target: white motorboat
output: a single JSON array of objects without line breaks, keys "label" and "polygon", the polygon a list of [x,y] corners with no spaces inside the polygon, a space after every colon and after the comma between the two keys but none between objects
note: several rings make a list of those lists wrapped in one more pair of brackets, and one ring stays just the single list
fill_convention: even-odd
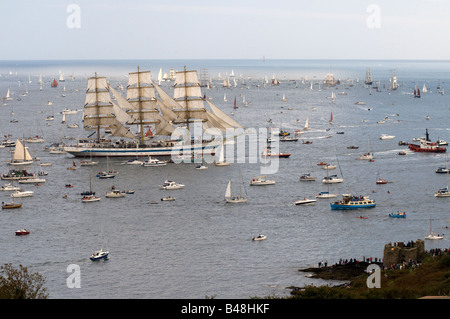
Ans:
[{"label": "white motorboat", "polygon": [[81,198],[82,203],[83,202],[95,202],[100,201],[101,198],[93,195],[86,195]]},{"label": "white motorboat", "polygon": [[208,169],[208,167],[202,164],[197,166],[196,165],[195,169],[200,170],[204,170]]},{"label": "white motorboat", "polygon": [[165,197],[161,198],[161,201],[175,201],[175,198],[171,196],[167,196],[169,197]]},{"label": "white motorboat", "polygon": [[106,193],[106,197],[109,198],[118,198],[125,197],[125,193],[122,192],[116,189],[114,189]]},{"label": "white motorboat", "polygon": [[158,159],[154,158],[151,158],[149,155],[148,160],[147,160],[142,163],[143,166],[148,167],[152,167],[163,166],[167,165],[167,163],[166,161],[162,161]]},{"label": "white motorboat", "polygon": [[435,192],[434,196],[437,197],[450,197],[450,193],[448,187],[447,185],[447,187],[440,189],[436,192]]},{"label": "white motorboat", "polygon": [[257,236],[255,236],[251,239],[254,241],[261,241],[266,239],[267,238],[266,235],[260,234]]},{"label": "white motorboat", "polygon": [[166,180],[163,185],[159,185],[159,187],[162,189],[168,190],[179,189],[184,188],[185,185],[184,184],[180,184],[173,181],[167,180]]},{"label": "white motorboat", "polygon": [[12,185],[13,184],[9,183],[4,185],[0,188],[1,191],[20,191],[20,187]]},{"label": "white motorboat", "polygon": [[123,164],[132,165],[143,165],[144,163],[145,162],[138,160],[140,159],[131,159],[125,162],[123,162]]},{"label": "white motorboat", "polygon": [[275,180],[269,180],[265,177],[268,177],[264,175],[265,176],[258,176],[254,178],[250,181],[250,185],[253,186],[273,185],[276,183]]},{"label": "white motorboat", "polygon": [[16,197],[14,198],[23,197],[30,197],[34,195],[34,192],[32,191],[21,191],[19,190],[11,194],[11,197]]},{"label": "white motorboat", "polygon": [[301,181],[315,181],[316,179],[316,177],[311,175],[310,173],[306,173],[306,174],[301,175],[299,179]]},{"label": "white motorboat", "polygon": [[47,180],[43,179],[37,178],[32,178],[30,179],[20,179],[18,182],[22,184],[28,184],[43,183]]},{"label": "white motorboat", "polygon": [[313,205],[315,204],[317,200],[315,199],[310,199],[304,198],[303,200],[299,200],[294,202],[294,205],[298,205],[296,206],[303,205]]},{"label": "white motorboat", "polygon": [[381,134],[380,139],[383,140],[391,140],[395,138],[395,136],[386,134]]},{"label": "white motorboat", "polygon": [[344,179],[342,178],[338,178],[337,175],[329,175],[331,176],[327,176],[322,179],[322,182],[326,184],[338,183],[342,183]]},{"label": "white motorboat", "polygon": [[107,259],[109,255],[109,251],[103,251],[101,248],[99,251],[95,251],[90,257],[91,260],[94,261],[103,259]]},{"label": "white motorboat", "polygon": [[336,194],[332,194],[327,191],[323,191],[319,193],[314,197],[319,198],[333,198],[338,196]]}]

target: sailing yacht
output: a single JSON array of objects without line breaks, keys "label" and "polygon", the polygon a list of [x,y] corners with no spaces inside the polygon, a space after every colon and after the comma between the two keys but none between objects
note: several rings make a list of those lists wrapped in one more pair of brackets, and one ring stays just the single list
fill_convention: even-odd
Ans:
[{"label": "sailing yacht", "polygon": [[18,139],[16,141],[14,154],[13,159],[7,164],[16,166],[21,165],[28,165],[33,163],[33,160],[28,150],[22,142]]},{"label": "sailing yacht", "polygon": [[242,188],[243,184],[240,169],[239,171],[240,189],[240,193],[237,195],[232,197],[231,182],[229,179],[227,186],[225,194],[225,202],[228,203],[243,203],[247,202],[248,198],[249,197],[244,197],[242,193]]},{"label": "sailing yacht", "polygon": [[[206,141],[202,143],[185,145],[182,141],[175,141],[167,139],[177,130],[183,127],[189,130],[191,124],[200,122],[203,128],[216,128],[223,132],[230,128],[244,128],[209,101],[204,99],[196,71],[183,70],[176,73],[173,98],[150,79],[150,71],[142,71],[138,68],[137,72],[129,73],[129,77],[126,98],[107,84],[106,77],[95,76],[88,79],[84,109],[84,129],[97,132],[96,138],[79,139],[76,145],[64,147],[67,152],[77,157],[110,157],[127,156],[131,157],[166,156],[179,155],[180,153],[189,154],[201,152],[210,153],[222,143]],[[119,140],[108,141],[102,137],[103,131],[107,128],[111,128],[111,135]],[[154,126],[155,137],[145,137],[144,126]],[[137,126],[137,132],[132,132],[126,125]],[[110,94],[115,95],[118,105],[113,103]],[[157,135],[162,140],[156,140]],[[205,101],[209,107],[207,110]]]},{"label": "sailing yacht", "polygon": [[10,93],[10,87],[8,87],[7,93],[5,97],[3,99],[6,101],[11,101],[12,99]]},{"label": "sailing yacht", "polygon": [[227,162],[225,162],[225,151],[223,145],[219,148],[219,161],[216,161],[215,164],[217,166],[227,166],[231,164]]},{"label": "sailing yacht", "polygon": [[430,216],[430,231],[429,235],[425,236],[425,239],[432,240],[439,240],[444,238],[444,236],[440,234],[435,235],[432,230],[432,220]]}]

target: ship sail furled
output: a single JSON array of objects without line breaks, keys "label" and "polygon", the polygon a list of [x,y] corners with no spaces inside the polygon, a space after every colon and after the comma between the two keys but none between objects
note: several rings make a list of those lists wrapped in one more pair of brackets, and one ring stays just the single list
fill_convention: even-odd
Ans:
[{"label": "ship sail furled", "polygon": [[114,110],[114,106],[111,100],[110,93],[107,84],[106,77],[98,77],[96,73],[95,76],[88,79],[84,109],[84,128],[90,130],[97,130],[97,141],[100,142],[100,130],[106,128],[111,128],[115,131],[115,135],[124,137],[135,138],[135,136],[128,131],[117,119]]}]

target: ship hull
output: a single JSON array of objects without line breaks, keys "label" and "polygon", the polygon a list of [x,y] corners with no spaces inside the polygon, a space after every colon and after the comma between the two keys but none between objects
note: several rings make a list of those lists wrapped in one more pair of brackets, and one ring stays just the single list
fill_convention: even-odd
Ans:
[{"label": "ship hull", "polygon": [[419,146],[421,145],[413,144],[409,144],[409,149],[415,152],[419,152],[434,153],[442,153],[446,152],[446,148],[442,147],[434,147],[426,148]]},{"label": "ship hull", "polygon": [[76,157],[135,157],[178,156],[183,156],[195,154],[200,152],[208,154],[214,155],[215,151],[219,144],[207,144],[209,145],[191,146],[157,147],[133,148],[123,148],[93,147],[73,146],[65,147],[64,150],[68,153]]}]

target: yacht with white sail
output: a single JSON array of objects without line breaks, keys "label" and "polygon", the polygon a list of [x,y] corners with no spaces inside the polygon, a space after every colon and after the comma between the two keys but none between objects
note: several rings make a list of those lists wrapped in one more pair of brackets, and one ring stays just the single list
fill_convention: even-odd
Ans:
[{"label": "yacht with white sail", "polygon": [[15,149],[13,159],[7,164],[17,166],[24,165],[29,165],[33,163],[33,159],[28,151],[27,147],[18,139],[17,138],[15,145]]}]

